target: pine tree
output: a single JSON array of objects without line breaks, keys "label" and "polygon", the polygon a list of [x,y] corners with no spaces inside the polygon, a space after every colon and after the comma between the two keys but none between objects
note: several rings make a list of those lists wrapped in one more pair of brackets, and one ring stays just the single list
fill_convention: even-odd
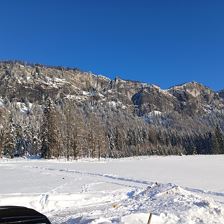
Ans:
[{"label": "pine tree", "polygon": [[3,117],[3,112],[4,111],[0,110],[0,158],[2,158],[3,151],[4,137],[4,130],[3,132],[4,129],[3,122],[4,118],[3,120],[4,115]]},{"label": "pine tree", "polygon": [[48,98],[45,103],[45,104],[43,112],[43,119],[41,129],[41,139],[42,143],[41,150],[41,157],[44,158],[48,159],[52,157],[56,157],[58,158],[60,154],[59,151],[60,147],[59,140],[60,140],[59,135],[59,130],[57,124],[57,114],[54,106],[52,100]]},{"label": "pine tree", "polygon": [[12,158],[14,157],[14,153],[16,144],[15,129],[15,125],[14,125],[12,116],[10,113],[9,117],[8,124],[6,127],[6,129],[4,133],[3,148],[4,146],[4,155],[6,155],[8,157]]},{"label": "pine tree", "polygon": [[75,132],[74,130],[71,141],[71,146],[73,155],[73,159],[77,159],[79,153],[78,146],[78,131],[76,130]]},{"label": "pine tree", "polygon": [[224,152],[224,142],[223,135],[220,128],[218,127],[220,126],[216,126],[215,132],[214,135],[213,152],[216,154],[223,154]]},{"label": "pine tree", "polygon": [[3,150],[4,134],[4,132],[1,128],[0,133],[0,158],[2,158]]}]

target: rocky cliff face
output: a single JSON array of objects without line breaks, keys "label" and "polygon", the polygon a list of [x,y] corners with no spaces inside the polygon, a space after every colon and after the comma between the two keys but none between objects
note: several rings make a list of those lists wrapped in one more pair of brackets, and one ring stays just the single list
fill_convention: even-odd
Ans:
[{"label": "rocky cliff face", "polygon": [[217,93],[199,83],[193,82],[173,87],[167,90],[163,90],[159,87],[154,85],[131,81],[128,81],[117,78],[113,80],[103,76],[80,71],[76,69],[68,69],[61,67],[47,67],[40,65],[28,65],[19,63],[7,62],[0,62],[0,94],[1,98],[8,98],[9,101],[14,101],[23,102],[25,99],[32,103],[40,103],[44,96],[49,96],[54,99],[72,99],[77,102],[83,102],[92,98],[99,103],[108,103],[111,105],[122,105],[123,107],[134,107],[138,109],[140,116],[156,111],[163,113],[175,111],[187,115],[194,115],[211,113],[215,111],[222,113],[224,107],[223,92]]},{"label": "rocky cliff face", "polygon": [[[114,137],[117,133],[123,132],[125,140],[122,144],[121,149],[113,143],[109,142],[107,147],[109,151],[113,150],[122,151],[121,155],[127,155],[136,154],[136,147],[141,154],[147,154],[153,148],[159,146],[160,150],[164,146],[172,148],[179,147],[181,152],[185,152],[188,148],[183,141],[182,137],[191,136],[196,136],[197,134],[206,135],[213,132],[213,129],[218,125],[222,130],[223,126],[224,98],[222,91],[218,93],[198,83],[194,82],[184,84],[172,87],[170,89],[164,90],[157,86],[149,84],[132,81],[123,80],[118,77],[113,80],[103,76],[81,71],[77,69],[71,69],[60,67],[49,67],[41,65],[34,65],[18,62],[0,62],[0,108],[3,113],[14,114],[14,120],[22,113],[23,117],[32,114],[35,121],[34,113],[38,109],[41,114],[47,98],[51,99],[55,105],[61,108],[68,102],[76,106],[82,115],[87,114],[95,113],[106,130],[106,136],[110,139],[109,133],[113,133]],[[147,138],[140,143],[131,143],[130,134],[132,129],[135,132],[139,128],[146,131]],[[135,133],[132,138],[143,138],[144,133]],[[176,137],[176,142],[172,142],[170,135],[173,132]],[[114,122],[112,131],[107,125]],[[200,154],[199,146],[192,143]],[[160,141],[158,135],[163,135],[164,139]],[[16,123],[22,127],[21,120]],[[207,137],[201,137],[207,141]],[[123,120],[122,116],[126,118]]]},{"label": "rocky cliff face", "polygon": [[137,93],[133,95],[133,100],[134,104],[138,106],[142,114],[149,113],[153,111],[159,111],[163,113],[170,112],[174,111],[178,113],[188,115],[190,116],[207,114],[216,111],[222,112],[224,108],[223,99],[219,94],[206,87],[201,84],[194,82],[190,82],[192,83],[187,83],[179,86],[175,86],[167,90],[162,90],[158,87],[153,85],[142,89]]}]

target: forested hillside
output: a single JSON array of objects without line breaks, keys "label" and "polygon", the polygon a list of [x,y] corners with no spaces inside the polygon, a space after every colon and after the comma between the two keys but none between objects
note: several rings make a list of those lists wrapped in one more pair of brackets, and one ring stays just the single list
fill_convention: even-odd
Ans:
[{"label": "forested hillside", "polygon": [[58,67],[52,67],[15,61],[0,62],[0,156],[14,157],[19,156],[37,155],[47,158],[65,157],[68,159],[82,157],[119,157],[141,155],[202,154],[215,154],[224,153],[223,129],[224,125],[224,95],[222,90],[218,93],[196,82],[187,83],[164,90],[154,85],[132,81],[124,80],[118,77],[112,80],[103,76],[81,71],[77,69]]}]

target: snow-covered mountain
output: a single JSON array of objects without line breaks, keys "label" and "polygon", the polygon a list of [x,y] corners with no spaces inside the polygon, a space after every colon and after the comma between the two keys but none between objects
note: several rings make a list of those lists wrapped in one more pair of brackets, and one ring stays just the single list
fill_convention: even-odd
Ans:
[{"label": "snow-covered mountain", "polygon": [[[43,112],[48,100],[50,101],[56,119],[54,123],[61,141],[58,145],[63,145],[66,139],[71,137],[66,134],[66,121],[70,126],[71,132],[76,132],[76,147],[82,146],[75,154],[82,156],[87,155],[94,156],[128,156],[138,154],[164,154],[221,153],[223,142],[216,142],[220,135],[222,140],[224,103],[223,92],[216,92],[200,83],[192,82],[172,87],[170,89],[164,90],[155,85],[134,81],[124,80],[118,77],[113,80],[101,75],[96,75],[89,72],[83,72],[78,69],[73,69],[61,67],[52,67],[36,64],[9,61],[0,63],[0,114],[3,140],[11,132],[11,141],[14,145],[13,150],[20,154],[29,153],[37,153],[41,151],[42,138]],[[2,153],[8,154],[6,139],[1,147]],[[72,146],[67,146],[70,150],[68,155],[72,154]],[[14,129],[10,131],[10,125]],[[33,152],[34,144],[36,148]]]},{"label": "snow-covered mountain", "polygon": [[99,103],[107,104],[111,106],[118,106],[122,104],[126,107],[132,109],[137,106],[143,114],[155,111],[167,112],[174,111],[180,113],[188,113],[194,115],[198,113],[208,113],[214,111],[222,112],[224,108],[224,104],[222,91],[217,93],[197,82],[191,82],[169,88],[171,89],[164,90],[155,85],[133,81],[128,81],[117,77],[113,80],[101,75],[96,75],[89,72],[83,72],[77,69],[72,69],[60,67],[49,67],[41,65],[32,65],[16,62],[0,62],[0,93],[2,98],[7,98],[12,101],[22,102],[26,100],[32,103],[40,103],[44,96],[49,96],[54,99],[71,99],[75,102],[83,102],[88,101],[92,98]]}]

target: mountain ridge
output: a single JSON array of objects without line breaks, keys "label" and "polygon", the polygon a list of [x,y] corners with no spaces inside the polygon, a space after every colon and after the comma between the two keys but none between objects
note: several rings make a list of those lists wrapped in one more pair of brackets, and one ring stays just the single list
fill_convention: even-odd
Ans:
[{"label": "mountain ridge", "polygon": [[121,75],[115,75],[115,77],[113,78],[108,77],[107,75],[101,74],[97,74],[90,71],[86,71],[77,67],[68,66],[58,65],[52,65],[37,63],[24,61],[22,60],[0,60],[0,64],[16,64],[24,66],[28,65],[29,66],[33,67],[37,66],[55,69],[59,69],[75,71],[79,71],[85,74],[89,74],[107,79],[111,81],[117,79],[123,80],[124,81],[136,83],[140,83],[143,85],[151,85],[159,88],[164,91],[172,89],[174,87],[178,87],[184,86],[190,84],[197,84],[203,86],[208,89],[212,90],[214,92],[218,93],[222,91],[224,91],[224,88],[219,90],[215,90],[212,88],[200,82],[194,81],[195,80],[191,81],[185,82],[174,85],[171,86],[167,88],[163,88],[159,86],[159,85],[144,81],[134,80],[127,79],[123,79]]},{"label": "mountain ridge", "polygon": [[[201,154],[220,153],[224,150],[223,132],[224,126],[224,100],[222,91],[216,92],[200,83],[194,82],[189,82],[166,89],[162,89],[154,84],[144,83],[136,81],[124,80],[117,76],[114,80],[103,76],[81,71],[76,68],[66,68],[58,66],[46,66],[39,64],[32,64],[14,61],[0,62],[0,119],[3,142],[0,150],[4,155],[13,154],[24,155],[24,153],[33,154],[40,154],[45,157],[62,156],[56,148],[60,146],[63,155],[72,156],[72,147],[76,147],[73,157],[78,156],[89,156],[93,157],[102,156],[116,157],[136,155],[161,154],[188,154],[197,153]],[[47,145],[43,146],[43,131],[44,127],[43,122],[50,124],[45,133],[50,130],[52,135],[57,137],[53,138],[54,146]],[[9,151],[4,142],[7,137],[11,142]],[[43,147],[49,149],[50,154],[43,153]],[[32,128],[32,135],[27,133],[27,128]],[[13,136],[4,137],[11,133]],[[35,136],[36,141],[30,136]],[[70,143],[65,143],[67,138]],[[50,129],[53,125],[54,130]]]}]

